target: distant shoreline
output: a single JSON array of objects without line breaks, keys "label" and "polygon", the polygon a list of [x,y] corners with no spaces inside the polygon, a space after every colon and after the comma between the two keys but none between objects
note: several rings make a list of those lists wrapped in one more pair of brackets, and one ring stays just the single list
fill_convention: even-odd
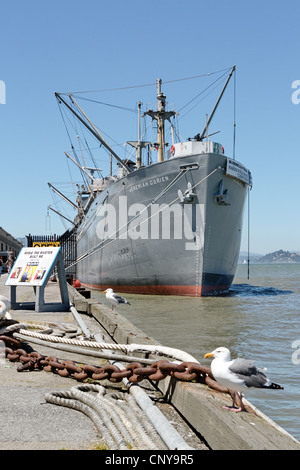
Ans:
[{"label": "distant shoreline", "polygon": [[[292,252],[281,250],[279,250],[274,252],[267,254],[263,256],[261,255],[253,254],[249,253],[249,263],[252,264],[300,264],[300,254],[296,252]],[[238,264],[248,264],[248,255],[244,253],[240,254]]]}]

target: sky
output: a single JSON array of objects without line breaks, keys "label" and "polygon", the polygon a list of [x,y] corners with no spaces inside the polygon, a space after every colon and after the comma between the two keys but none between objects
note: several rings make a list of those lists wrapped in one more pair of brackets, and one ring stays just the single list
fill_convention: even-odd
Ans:
[{"label": "sky", "polygon": [[[300,251],[299,185],[300,167],[299,127],[300,123],[300,106],[297,91],[300,87],[299,44],[300,35],[299,24],[300,0],[275,1],[203,0],[164,0],[140,1],[53,0],[49,2],[12,0],[1,5],[0,120],[1,195],[0,226],[17,238],[32,234],[62,234],[67,228],[59,216],[47,207],[56,207],[48,182],[63,191],[76,177],[74,168],[63,152],[70,152],[71,144],[54,92],[89,92],[100,90],[94,93],[79,93],[74,95],[96,123],[111,138],[116,151],[125,152],[124,141],[137,139],[137,103],[140,99],[145,107],[155,102],[155,82],[160,76],[169,104],[175,103],[177,111],[222,73],[202,78],[191,78],[236,67],[235,95],[236,139],[235,158],[252,171],[253,185],[249,199],[249,227],[247,202],[245,213],[241,250],[246,251],[249,243],[250,252],[264,254],[278,250]],[[224,145],[226,154],[232,157],[233,147],[234,86],[231,82],[211,126],[211,132],[221,131],[215,138]],[[205,113],[209,114],[220,89],[184,116],[186,108],[181,112],[180,131],[184,139],[201,132],[205,123]],[[132,109],[130,111],[92,104],[87,98]],[[75,200],[68,189],[67,196]]]}]

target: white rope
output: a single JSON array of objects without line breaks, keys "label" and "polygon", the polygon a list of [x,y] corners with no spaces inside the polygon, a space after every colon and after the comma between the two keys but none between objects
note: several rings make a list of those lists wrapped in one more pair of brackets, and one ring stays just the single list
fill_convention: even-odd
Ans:
[{"label": "white rope", "polygon": [[104,343],[99,343],[95,341],[78,340],[62,337],[57,336],[38,333],[27,330],[19,329],[19,333],[25,336],[32,337],[56,343],[63,343],[67,344],[80,346],[92,348],[103,349],[103,348],[117,350],[121,350],[126,353],[127,349],[127,345],[108,344]]},{"label": "white rope", "polygon": [[[131,424],[128,429],[134,441],[140,447],[146,445],[146,449],[160,449],[162,444],[161,439],[158,435],[155,428],[146,416],[141,410],[136,403],[135,399],[130,395],[126,396],[127,403],[125,405],[124,401],[120,400],[117,402],[118,406],[117,405],[116,409],[118,413],[121,408],[125,413],[128,405],[131,409]],[[113,395],[106,395],[106,400],[111,404],[113,400]]]},{"label": "white rope", "polygon": [[56,343],[63,343],[71,345],[81,346],[91,348],[114,350],[120,350],[125,353],[140,352],[144,352],[159,355],[164,355],[185,362],[199,362],[194,357],[185,352],[178,349],[157,345],[133,344],[100,343],[95,341],[79,340],[32,332],[28,330],[20,329],[19,333],[28,337],[32,337]]},{"label": "white rope", "polygon": [[[69,391],[51,392],[46,394],[45,398],[47,402],[75,409],[84,413],[91,418],[100,434],[103,445],[105,445],[111,450],[126,450],[130,449],[143,450],[147,450],[166,449],[165,445],[152,425],[142,411],[132,406],[132,398],[126,394],[119,400],[120,394],[116,396],[106,394],[104,387],[96,384],[85,384],[72,387]],[[146,426],[140,423],[141,416]]]},{"label": "white rope", "polygon": [[[116,449],[125,450],[129,448],[146,449],[179,448],[177,442],[184,442],[180,436],[179,441],[177,435],[175,440],[172,431],[171,438],[167,437],[170,432],[170,423],[167,422],[169,428],[165,427],[166,420],[161,418],[158,410],[152,406],[149,412],[149,399],[142,390],[126,385],[131,395],[133,392],[134,400],[130,395],[126,395],[127,404],[123,401],[114,402],[110,396],[104,397],[104,389],[99,385],[93,384],[74,387],[70,391],[52,392],[46,395],[46,401],[59,405],[69,407],[85,413],[94,423],[102,438],[102,444],[112,450]],[[30,341],[42,341],[96,348],[104,350],[121,350],[126,353],[130,351],[151,352],[157,355],[163,354],[185,361],[196,361],[193,357],[182,351],[157,345],[122,345],[102,343],[96,341],[78,340],[34,332],[21,328],[19,332],[12,335]],[[87,394],[87,390],[97,392],[97,397]],[[114,356],[109,362],[117,364]],[[97,351],[89,352],[95,355],[100,353]],[[137,392],[142,393],[143,398],[139,395],[135,396]],[[87,349],[83,349],[83,354],[88,353]],[[36,327],[47,327],[43,325],[34,325]],[[13,325],[19,329],[21,325]],[[65,347],[59,344],[58,348]],[[144,403],[146,398],[148,402]]]}]

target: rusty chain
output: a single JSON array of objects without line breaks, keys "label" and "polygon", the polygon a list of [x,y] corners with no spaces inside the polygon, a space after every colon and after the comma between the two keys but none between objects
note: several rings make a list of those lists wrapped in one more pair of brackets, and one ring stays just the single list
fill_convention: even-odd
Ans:
[{"label": "rusty chain", "polygon": [[226,393],[228,390],[214,380],[210,367],[205,366],[195,362],[183,362],[179,364],[165,360],[161,360],[154,362],[150,365],[146,366],[138,362],[129,363],[123,371],[117,365],[107,365],[100,367],[84,364],[79,365],[70,360],[59,361],[57,357],[53,356],[44,356],[35,351],[28,353],[23,349],[21,342],[13,338],[6,336],[0,336],[0,341],[2,340],[5,344],[5,352],[7,359],[13,362],[20,362],[23,364],[17,368],[18,373],[27,370],[31,371],[39,369],[55,373],[63,377],[73,377],[78,381],[83,381],[87,379],[98,380],[102,380],[106,379],[114,383],[120,382],[126,377],[130,383],[138,383],[145,379],[149,379],[153,381],[158,381],[170,376],[182,381],[194,381],[204,383],[215,390]]}]

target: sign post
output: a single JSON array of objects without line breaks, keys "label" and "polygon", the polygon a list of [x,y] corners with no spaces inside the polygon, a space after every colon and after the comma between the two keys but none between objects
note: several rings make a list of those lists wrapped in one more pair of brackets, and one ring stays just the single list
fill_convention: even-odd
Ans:
[{"label": "sign post", "polygon": [[[30,308],[35,307],[35,312],[56,311],[68,311],[70,307],[67,284],[62,254],[60,247],[30,247],[22,249],[6,281],[5,285],[10,286],[10,299],[12,309],[25,308]],[[61,297],[61,303],[45,303],[44,296],[46,286],[56,266]],[[26,302],[18,303],[16,299],[16,288],[19,286],[29,286],[33,287],[36,295],[35,302]]]}]

